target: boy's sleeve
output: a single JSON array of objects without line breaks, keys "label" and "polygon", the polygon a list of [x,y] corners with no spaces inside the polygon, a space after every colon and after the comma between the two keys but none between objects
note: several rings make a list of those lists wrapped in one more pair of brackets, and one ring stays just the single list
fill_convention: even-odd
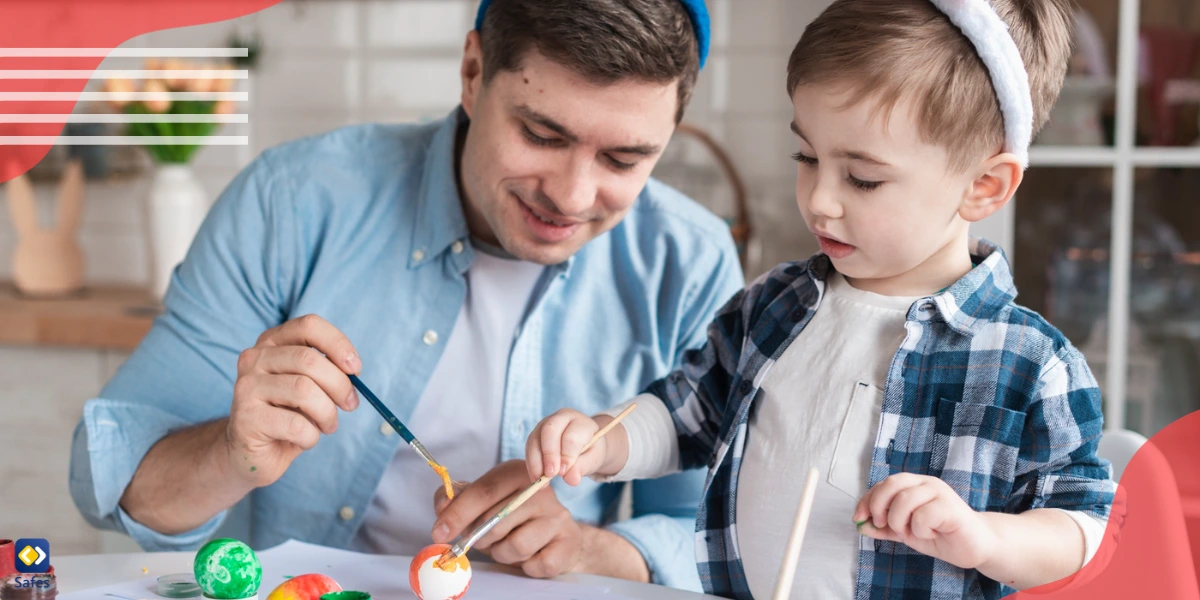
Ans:
[{"label": "boy's sleeve", "polygon": [[719,441],[719,432],[724,421],[732,384],[741,361],[743,343],[747,329],[763,287],[771,278],[768,272],[746,288],[737,292],[717,313],[707,329],[707,336],[702,346],[685,352],[677,369],[649,386],[644,392],[659,399],[672,419],[678,454],[678,470],[706,467]]},{"label": "boy's sleeve", "polygon": [[1055,359],[1042,370],[1036,394],[1027,414],[1022,446],[1019,450],[1013,496],[1008,507],[1013,512],[1044,508],[1053,508],[1084,513],[1100,519],[1109,518],[1117,486],[1111,479],[1111,464],[1097,454],[1103,427],[1101,396],[1097,384],[1082,355],[1068,344],[1056,354]]}]

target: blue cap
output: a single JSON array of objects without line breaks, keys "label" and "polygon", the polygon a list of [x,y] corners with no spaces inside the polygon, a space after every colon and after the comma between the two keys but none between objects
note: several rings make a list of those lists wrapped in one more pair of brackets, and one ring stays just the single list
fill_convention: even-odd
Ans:
[{"label": "blue cap", "polygon": [[[711,27],[709,15],[704,0],[680,0],[684,6],[692,21],[698,44],[699,56],[699,66],[702,70],[705,65],[710,46],[711,34]],[[486,12],[493,0],[482,0],[477,14],[475,28],[481,31]]]}]

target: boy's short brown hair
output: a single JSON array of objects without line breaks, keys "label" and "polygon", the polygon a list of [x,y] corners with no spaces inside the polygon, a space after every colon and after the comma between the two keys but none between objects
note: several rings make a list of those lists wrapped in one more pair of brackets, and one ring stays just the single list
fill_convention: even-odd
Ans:
[{"label": "boy's short brown hair", "polygon": [[486,13],[480,33],[483,51],[483,78],[487,83],[498,71],[519,71],[525,54],[532,49],[598,85],[608,85],[627,78],[663,84],[678,80],[676,123],[681,120],[692,94],[699,70],[699,46],[691,18],[680,0],[494,0]]},{"label": "boy's short brown hair", "polygon": [[[910,101],[924,140],[947,148],[952,169],[962,171],[975,161],[1003,147],[1005,136],[1003,117],[988,70],[968,38],[929,0],[837,0],[805,29],[789,60],[787,88],[790,97],[800,85],[816,83],[847,84],[851,105],[872,98],[887,115],[902,98]],[[1070,0],[987,0],[1009,28],[1028,71],[1034,111],[1033,134],[1043,127],[1062,87],[1071,53],[1073,18]]]}]

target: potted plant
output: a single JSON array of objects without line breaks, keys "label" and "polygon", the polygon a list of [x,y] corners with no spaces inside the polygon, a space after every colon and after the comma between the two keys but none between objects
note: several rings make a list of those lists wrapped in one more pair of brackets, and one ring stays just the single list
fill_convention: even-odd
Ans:
[{"label": "potted plant", "polygon": [[[199,140],[218,131],[222,125],[208,115],[228,114],[234,111],[233,101],[213,99],[209,92],[230,92],[234,82],[228,65],[201,65],[175,60],[149,60],[145,62],[144,69],[162,77],[137,80],[113,79],[106,80],[105,91],[116,93],[110,102],[114,108],[131,116],[124,135],[152,138],[177,138],[169,140],[155,139],[143,146],[156,165],[146,204],[146,218],[151,273],[150,282],[153,293],[160,298],[165,294],[174,268],[182,261],[209,207],[209,196],[196,177],[191,161],[202,144]],[[172,97],[171,92],[196,92],[210,97],[188,98]],[[134,92],[142,92],[145,96],[133,97]]]}]

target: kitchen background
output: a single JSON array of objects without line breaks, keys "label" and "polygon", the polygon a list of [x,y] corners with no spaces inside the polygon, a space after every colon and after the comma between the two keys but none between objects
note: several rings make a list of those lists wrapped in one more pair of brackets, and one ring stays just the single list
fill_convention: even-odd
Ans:
[{"label": "kitchen background", "polygon": [[[1002,244],[1013,260],[1022,303],[1043,313],[1085,351],[1102,384],[1107,383],[1109,303],[1114,263],[1128,271],[1128,320],[1120,320],[1129,370],[1120,410],[1126,427],[1149,435],[1200,405],[1200,147],[1184,151],[1200,139],[1200,7],[1192,0],[1141,0],[1137,74],[1137,146],[1173,147],[1169,160],[1139,162],[1173,166],[1137,168],[1131,212],[1131,249],[1126,261],[1111,259],[1115,172],[1119,172],[1114,103],[1119,41],[1119,3],[1137,0],[1081,0],[1076,54],[1070,79],[1014,208],[978,226],[976,231]],[[219,47],[262,41],[248,80],[238,83],[251,99],[237,108],[249,114],[248,123],[225,125],[221,135],[249,135],[249,146],[212,146],[201,149],[191,165],[210,200],[262,149],[302,136],[364,121],[415,121],[440,118],[457,104],[459,58],[465,32],[472,26],[477,2],[469,0],[287,0],[267,10],[233,21],[152,33],[127,41],[126,48]],[[79,517],[66,490],[69,441],[84,401],[94,396],[129,353],[128,320],[147,321],[154,301],[143,291],[151,281],[145,207],[152,171],[127,167],[128,148],[107,152],[108,172],[89,177],[79,238],[86,257],[85,296],[69,305],[31,303],[0,283],[0,330],[30,319],[54,319],[72,311],[61,327],[89,329],[88,338],[0,335],[0,477],[0,531],[9,537],[48,536],[57,554],[134,550],[128,539],[91,530]],[[817,250],[794,205],[790,103],[783,88],[786,59],[804,27],[828,3],[824,0],[736,0],[708,0],[714,28],[713,53],[685,118],[702,136],[679,136],[656,172],[752,234],[744,247],[748,277]],[[62,156],[81,147],[62,147],[31,173],[42,219],[53,214]],[[7,210],[0,210],[0,281],[10,280],[17,237]],[[744,196],[712,151],[699,140],[709,136],[731,160],[744,184]],[[100,68],[140,69],[141,59],[109,58]],[[88,324],[86,315],[110,309],[120,304],[120,315]],[[739,196],[749,222],[739,220]]]}]

